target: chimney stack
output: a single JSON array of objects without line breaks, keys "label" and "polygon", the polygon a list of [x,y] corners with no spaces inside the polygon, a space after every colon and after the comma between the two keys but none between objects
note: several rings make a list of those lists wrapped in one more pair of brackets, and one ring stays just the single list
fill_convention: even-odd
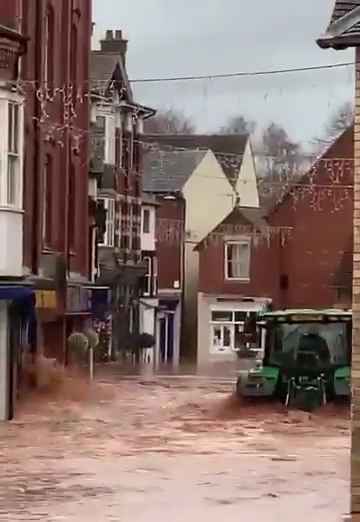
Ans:
[{"label": "chimney stack", "polygon": [[126,57],[128,41],[122,38],[122,30],[107,30],[106,33],[105,39],[100,41],[101,46],[101,50],[103,53],[116,54],[120,55],[123,60],[125,66],[126,62]]}]

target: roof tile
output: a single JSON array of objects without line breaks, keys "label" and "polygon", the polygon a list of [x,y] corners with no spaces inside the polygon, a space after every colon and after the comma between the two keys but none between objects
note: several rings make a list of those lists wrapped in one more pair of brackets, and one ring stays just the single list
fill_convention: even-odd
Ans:
[{"label": "roof tile", "polygon": [[156,135],[148,135],[144,136],[144,141],[157,143],[160,148],[173,147],[177,149],[186,149],[211,150],[215,155],[222,167],[225,174],[228,178],[231,184],[235,186],[237,182],[245,151],[249,138],[248,134],[238,135],[240,134],[222,135],[202,135],[198,134],[180,135],[154,134]]},{"label": "roof tile", "polygon": [[185,184],[196,168],[201,162],[205,156],[207,151],[193,150],[179,151],[161,150],[149,151],[144,154],[143,190],[146,192],[163,193],[171,193],[181,191]]}]

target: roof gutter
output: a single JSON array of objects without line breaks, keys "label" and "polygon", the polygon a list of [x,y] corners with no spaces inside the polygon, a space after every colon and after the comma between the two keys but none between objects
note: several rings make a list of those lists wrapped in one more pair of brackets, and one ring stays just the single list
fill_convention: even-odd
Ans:
[{"label": "roof gutter", "polygon": [[350,29],[360,22],[360,6],[353,9],[348,13],[331,24],[326,32],[316,41],[320,48],[325,49],[332,48],[340,50],[349,47],[360,46],[360,33],[348,34],[344,34]]},{"label": "roof gutter", "polygon": [[119,107],[125,108],[133,110],[135,109],[136,110],[144,115],[144,119],[147,119],[156,115],[157,111],[156,110],[136,103],[132,104],[127,102],[122,101],[119,105]]}]

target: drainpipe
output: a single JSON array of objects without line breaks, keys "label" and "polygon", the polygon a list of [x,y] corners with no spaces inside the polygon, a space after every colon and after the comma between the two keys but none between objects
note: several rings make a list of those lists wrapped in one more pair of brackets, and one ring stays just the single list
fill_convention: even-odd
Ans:
[{"label": "drainpipe", "polygon": [[181,363],[181,352],[183,352],[184,344],[186,340],[184,337],[184,314],[185,292],[185,240],[186,212],[186,201],[182,194],[180,195],[178,201],[182,202],[182,216],[183,222],[181,242],[180,257],[180,277],[181,297],[180,301],[181,305],[180,336],[180,340],[179,359]]},{"label": "drainpipe", "polygon": [[[42,183],[41,176],[42,166],[41,128],[39,124],[35,123],[34,157],[34,174],[32,210],[33,217],[31,231],[32,235],[31,254],[31,270],[34,275],[38,274],[39,262],[39,251],[41,248],[41,213],[40,209],[42,203],[40,198],[40,194]],[[35,42],[36,51],[38,51],[38,42],[41,42],[41,37],[42,29],[41,25],[42,19],[41,0],[36,0],[36,44]],[[35,71],[35,77],[41,80],[41,53],[36,52]],[[34,114],[37,123],[40,117],[40,103],[35,94]]]},{"label": "drainpipe", "polygon": [[[70,256],[69,233],[69,226],[70,222],[69,217],[69,212],[70,174],[70,141],[69,130],[66,128],[64,132],[64,144],[65,178],[63,215],[64,233],[63,253],[66,264],[66,279],[67,281],[70,271]],[[62,361],[65,365],[67,361],[66,314],[67,290],[67,284],[65,284],[65,288],[63,290],[63,316],[61,321],[62,325]],[[66,25],[67,29],[66,37],[66,56],[69,57],[71,50],[71,27],[73,2],[71,1],[68,5]],[[70,82],[70,64],[67,60],[64,81],[66,87]]]},{"label": "drainpipe", "polygon": [[[69,215],[69,211],[70,207],[69,203],[70,189],[70,177],[71,173],[70,162],[70,142],[69,131],[66,127],[64,139],[65,173],[65,192],[64,196],[65,200],[64,211],[64,252],[66,260],[67,270],[68,276],[70,273],[70,246],[69,242],[70,232],[69,228],[70,224]],[[71,48],[71,34],[72,20],[73,0],[69,4],[67,14],[68,19],[67,20],[66,49],[67,58],[70,56]],[[70,63],[67,62],[65,77],[65,85],[70,85]]]}]

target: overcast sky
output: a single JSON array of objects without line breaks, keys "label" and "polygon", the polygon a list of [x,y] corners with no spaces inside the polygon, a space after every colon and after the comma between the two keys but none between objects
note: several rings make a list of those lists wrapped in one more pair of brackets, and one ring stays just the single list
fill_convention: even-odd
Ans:
[{"label": "overcast sky", "polygon": [[[146,0],[141,3],[130,0],[94,0],[95,41],[101,37],[106,29],[121,29],[129,40],[128,69],[130,78],[141,78],[225,73],[326,64],[353,61],[352,51],[321,51],[314,41],[325,29],[335,0],[259,0],[255,2],[243,0]],[[216,132],[231,115],[242,114],[257,121],[260,128],[273,120],[284,125],[292,137],[305,143],[321,133],[327,118],[342,102],[353,99],[353,69],[341,69],[263,77],[136,85],[135,90],[138,101],[158,109],[171,107],[183,111],[194,119],[199,131]]]}]

